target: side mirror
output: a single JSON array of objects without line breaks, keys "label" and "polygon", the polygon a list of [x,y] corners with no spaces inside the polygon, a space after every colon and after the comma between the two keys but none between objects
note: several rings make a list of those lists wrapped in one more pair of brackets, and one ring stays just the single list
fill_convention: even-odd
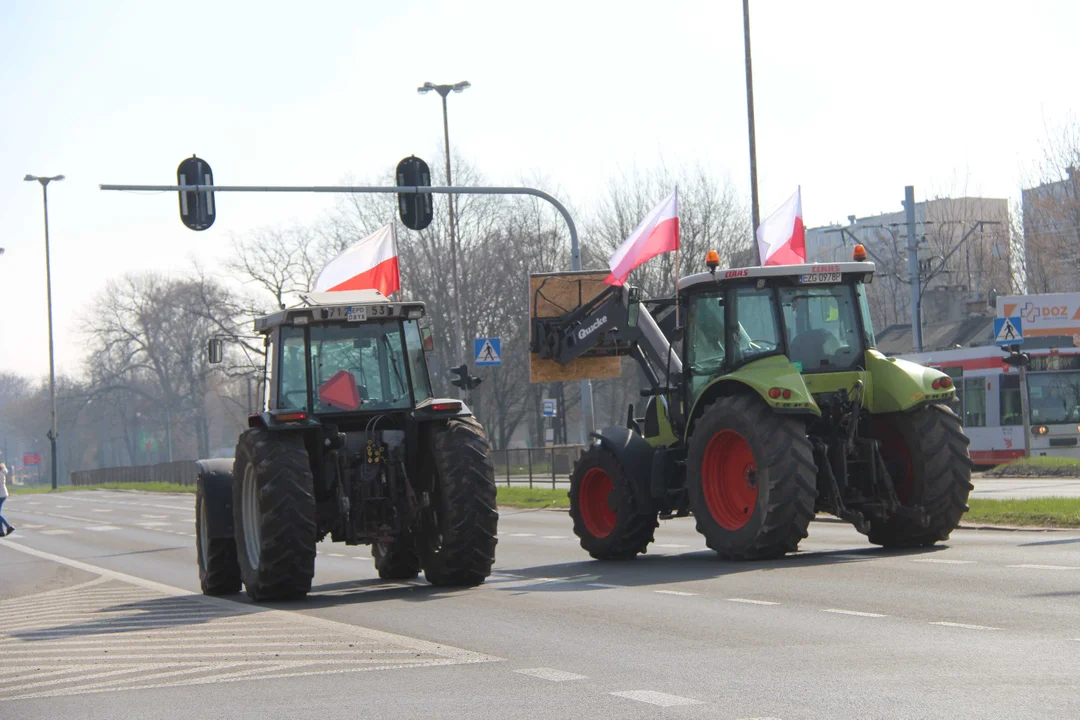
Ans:
[{"label": "side mirror", "polygon": [[223,360],[223,341],[219,338],[211,338],[208,343],[208,361],[212,364],[220,364]]},{"label": "side mirror", "polygon": [[420,335],[424,352],[430,352],[434,350],[434,339],[431,327],[420,327]]}]

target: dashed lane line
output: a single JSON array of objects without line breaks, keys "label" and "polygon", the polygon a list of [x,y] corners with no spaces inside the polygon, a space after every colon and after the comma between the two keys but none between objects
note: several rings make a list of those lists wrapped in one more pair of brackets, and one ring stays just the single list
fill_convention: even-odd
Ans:
[{"label": "dashed lane line", "polygon": [[628,587],[624,585],[591,582],[586,584],[587,586],[600,588],[611,589],[618,589]]},{"label": "dashed lane line", "polygon": [[534,533],[512,533],[506,536],[510,537],[534,537],[537,535]]},{"label": "dashed lane line", "polygon": [[648,690],[637,690],[633,691],[612,692],[611,695],[650,704],[661,707],[671,707],[701,704],[701,701],[679,696]]},{"label": "dashed lane line", "polygon": [[659,594],[663,594],[679,596],[696,596],[697,593],[688,592],[672,590],[655,590],[654,592]]},{"label": "dashed lane line", "polygon": [[741,598],[727,598],[728,602],[749,604],[767,606],[775,606],[781,604],[773,601],[758,600]]},{"label": "dashed lane line", "polygon": [[120,527],[109,525],[98,525],[94,526],[89,526],[84,529],[98,532],[111,531],[116,531],[121,529]]},{"label": "dashed lane line", "polygon": [[921,559],[914,559],[910,561],[919,563],[942,564],[959,565],[964,564],[976,564],[978,561],[970,560],[958,560],[948,559],[926,558]]},{"label": "dashed lane line", "polygon": [[875,618],[888,617],[884,614],[867,612],[841,609],[832,608],[821,610],[823,612],[861,617]]},{"label": "dashed lane line", "polygon": [[654,543],[651,547],[657,548],[680,549],[686,549],[692,546],[681,544],[666,544]]},{"label": "dashed lane line", "polygon": [[1080,570],[1080,567],[1076,566],[1046,565],[1044,564],[1019,564],[1015,565],[1008,565],[1009,568],[1027,569],[1048,570],[1062,571],[1071,570]]},{"label": "dashed lane line", "polygon": [[932,625],[976,630],[993,631],[1000,630],[1000,628],[994,627],[971,624],[959,623],[943,621],[942,621],[928,623]]},{"label": "dashed lane line", "polygon": [[547,536],[542,536],[542,539],[568,539],[568,536],[556,535],[545,535]]},{"label": "dashed lane line", "polygon": [[514,670],[515,673],[533,677],[554,682],[559,682],[588,679],[587,676],[551,668],[539,667],[541,668],[522,669]]},{"label": "dashed lane line", "polygon": [[50,529],[41,530],[41,534],[53,536],[60,535],[66,535],[73,534],[73,531],[71,530],[60,528]]}]

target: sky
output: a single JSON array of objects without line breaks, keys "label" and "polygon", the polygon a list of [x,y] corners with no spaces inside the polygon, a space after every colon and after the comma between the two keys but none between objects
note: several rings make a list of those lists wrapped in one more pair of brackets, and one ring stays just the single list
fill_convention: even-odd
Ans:
[{"label": "sky", "polygon": [[[700,166],[732,182],[746,200],[750,197],[741,1],[733,0],[599,1],[550,2],[365,0],[140,2],[120,0],[0,0],[0,248],[0,369],[40,378],[49,372],[41,186],[22,181],[25,174],[67,176],[48,190],[57,371],[78,374],[87,342],[82,330],[94,299],[110,279],[139,271],[184,272],[194,261],[217,273],[232,235],[266,226],[317,221],[333,203],[331,196],[220,194],[215,226],[198,234],[180,225],[176,195],[101,192],[99,183],[171,184],[179,161],[195,153],[212,164],[216,184],[305,185],[374,181],[408,154],[434,159],[443,137],[438,97],[415,92],[420,84],[471,81],[470,90],[449,96],[451,143],[494,184],[515,184],[539,174],[558,186],[561,201],[586,209],[616,175],[659,166]],[[1080,87],[1072,78],[1080,4],[1071,1],[915,0],[904,2],[750,0],[761,214],[765,217],[801,185],[806,226],[899,209],[905,185],[915,185],[917,199],[949,193],[1014,198],[1030,174],[1048,132],[1076,119]]]}]

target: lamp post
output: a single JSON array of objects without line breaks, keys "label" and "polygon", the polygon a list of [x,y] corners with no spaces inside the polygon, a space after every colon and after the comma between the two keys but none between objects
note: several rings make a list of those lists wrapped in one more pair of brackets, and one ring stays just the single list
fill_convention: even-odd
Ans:
[{"label": "lamp post", "polygon": [[50,380],[51,426],[48,436],[51,450],[51,489],[57,490],[58,469],[57,462],[57,417],[56,406],[54,344],[51,281],[51,275],[48,220],[47,187],[50,182],[64,180],[64,174],[50,177],[39,177],[28,174],[24,177],[25,181],[36,181],[41,184],[43,193],[47,293],[49,348]]},{"label": "lamp post", "polygon": [[[451,268],[454,297],[455,319],[455,331],[458,336],[460,359],[460,363],[467,364],[468,360],[460,301],[457,259],[455,196],[448,194]],[[438,85],[428,82],[417,88],[418,93],[425,94],[433,90],[441,96],[442,101],[446,166],[446,185],[452,187],[450,144],[448,130],[447,97],[451,91],[460,93],[471,86],[469,82],[463,81],[452,85]],[[464,395],[467,391],[463,388],[460,393]]]}]

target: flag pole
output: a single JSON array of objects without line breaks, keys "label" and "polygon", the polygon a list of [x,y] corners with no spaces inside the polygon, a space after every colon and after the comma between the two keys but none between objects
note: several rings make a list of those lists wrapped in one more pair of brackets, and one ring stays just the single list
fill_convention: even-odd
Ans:
[{"label": "flag pole", "polygon": [[[398,251],[396,228],[396,222],[392,219],[390,224],[391,228],[391,233],[394,256],[400,264],[400,257]],[[400,289],[391,294],[394,302],[398,301],[403,296],[403,292]],[[398,272],[399,274],[399,287],[400,285],[400,268]]]}]

